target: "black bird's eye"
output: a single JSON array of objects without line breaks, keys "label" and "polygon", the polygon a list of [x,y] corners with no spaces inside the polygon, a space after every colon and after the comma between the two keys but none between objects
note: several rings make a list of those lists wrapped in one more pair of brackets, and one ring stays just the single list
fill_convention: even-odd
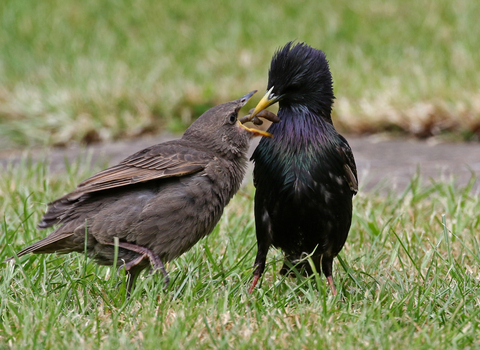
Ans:
[{"label": "black bird's eye", "polygon": [[237,119],[237,115],[235,113],[231,113],[233,114],[230,114],[228,121],[229,119],[229,123],[233,124],[235,123]]}]

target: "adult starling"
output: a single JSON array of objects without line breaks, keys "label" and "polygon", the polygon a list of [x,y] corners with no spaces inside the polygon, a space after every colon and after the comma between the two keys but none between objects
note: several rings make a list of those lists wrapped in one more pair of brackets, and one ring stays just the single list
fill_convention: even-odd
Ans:
[{"label": "adult starling", "polygon": [[[282,122],[271,125],[267,131],[275,135],[272,139],[262,138],[252,157],[255,163],[254,171],[255,197],[255,215],[258,250],[255,262],[254,279],[249,291],[251,293],[265,269],[267,253],[271,245],[282,249],[285,253],[285,261],[281,272],[285,273],[306,254],[312,254],[312,260],[318,273],[322,269],[335,296],[336,292],[332,276],[332,262],[344,245],[350,228],[352,215],[352,198],[357,192],[357,173],[353,154],[346,139],[337,132],[332,124],[331,113],[334,98],[331,73],[324,53],[305,44],[290,42],[274,54],[270,66],[267,92],[250,116],[252,120],[257,113],[278,101],[279,105],[278,116]],[[312,272],[308,263],[304,260],[296,267],[304,267],[307,273]]]},{"label": "adult starling", "polygon": [[256,135],[272,136],[266,132],[247,128],[237,121],[238,111],[256,91],[254,91],[241,98],[212,108],[199,117],[186,131],[181,139],[155,145],[133,154],[119,164],[102,171],[79,184],[75,190],[50,203],[47,211],[38,227],[42,229],[59,224],[58,228],[45,238],[20,251],[17,256],[29,253],[56,253],[85,252],[85,234],[87,238],[86,246],[87,254],[102,265],[112,265],[114,261],[114,237],[119,237],[117,266],[123,265],[128,276],[127,289],[129,294],[139,273],[150,265],[156,270],[161,270],[168,285],[168,276],[163,263],[179,256],[212,231],[222,215],[224,208],[239,188],[245,173],[249,140]]}]

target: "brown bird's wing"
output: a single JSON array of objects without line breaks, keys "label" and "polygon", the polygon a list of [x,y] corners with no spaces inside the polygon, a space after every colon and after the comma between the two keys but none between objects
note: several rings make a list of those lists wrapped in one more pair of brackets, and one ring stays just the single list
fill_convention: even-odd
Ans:
[{"label": "brown bird's wing", "polygon": [[83,196],[96,192],[145,182],[158,179],[183,176],[203,170],[212,158],[211,155],[203,151],[192,148],[184,140],[175,140],[153,146],[136,153],[124,160],[119,164],[106,169],[96,174],[79,184],[75,190],[50,203],[47,212],[38,226],[40,228],[46,228],[60,222]]},{"label": "brown bird's wing", "polygon": [[190,148],[176,140],[153,146],[143,150],[125,159],[119,164],[106,169],[96,174],[79,184],[77,189],[61,198],[73,200],[84,194],[148,181],[163,178],[183,176],[203,170],[207,165],[212,156],[204,152]]}]

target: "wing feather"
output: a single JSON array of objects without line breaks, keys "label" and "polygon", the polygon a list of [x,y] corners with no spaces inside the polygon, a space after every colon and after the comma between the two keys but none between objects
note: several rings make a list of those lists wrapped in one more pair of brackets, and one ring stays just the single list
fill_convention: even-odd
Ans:
[{"label": "wing feather", "polygon": [[117,165],[111,167],[100,172],[79,184],[76,190],[72,191],[67,197],[74,196],[79,192],[84,193],[94,192],[148,181],[156,179],[178,176],[183,176],[203,170],[207,165],[209,161],[212,157],[207,153],[203,151],[197,150],[182,144],[181,140],[175,140],[178,142],[173,141],[157,145],[141,151],[129,157]]},{"label": "wing feather", "polygon": [[351,148],[346,140],[343,136],[339,135],[344,144],[338,146],[338,150],[342,157],[344,164],[344,175],[353,193],[356,194],[358,191],[358,181],[356,164],[354,158]]},{"label": "wing feather", "polygon": [[102,191],[164,178],[179,177],[202,171],[207,166],[213,155],[205,151],[197,149],[185,140],[176,140],[156,145],[138,152],[127,158],[119,164],[106,169],[96,174],[79,184],[75,190],[50,203],[47,211],[38,227],[43,228],[49,227],[58,223],[79,203],[84,200],[86,195]]}]

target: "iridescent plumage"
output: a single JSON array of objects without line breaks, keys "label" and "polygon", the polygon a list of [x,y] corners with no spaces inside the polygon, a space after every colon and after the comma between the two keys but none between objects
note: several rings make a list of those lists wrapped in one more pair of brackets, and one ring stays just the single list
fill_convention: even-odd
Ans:
[{"label": "iridescent plumage", "polygon": [[[344,245],[350,228],[352,215],[352,198],[358,190],[356,167],[352,152],[345,138],[336,132],[331,119],[331,112],[334,97],[330,70],[324,53],[303,43],[290,43],[275,53],[272,59],[269,75],[267,93],[255,110],[254,115],[275,102],[279,102],[278,116],[282,122],[272,124],[268,131],[275,136],[271,139],[263,138],[251,158],[255,161],[254,182],[256,187],[255,204],[255,214],[258,249],[255,263],[254,280],[250,289],[250,293],[264,271],[268,249],[272,245],[282,249],[287,257],[281,272],[288,272],[290,264],[294,265],[307,254],[311,254],[317,271],[322,270],[335,294],[332,273],[332,262]],[[304,262],[297,267],[304,267],[307,272],[311,271],[309,264]]]}]

